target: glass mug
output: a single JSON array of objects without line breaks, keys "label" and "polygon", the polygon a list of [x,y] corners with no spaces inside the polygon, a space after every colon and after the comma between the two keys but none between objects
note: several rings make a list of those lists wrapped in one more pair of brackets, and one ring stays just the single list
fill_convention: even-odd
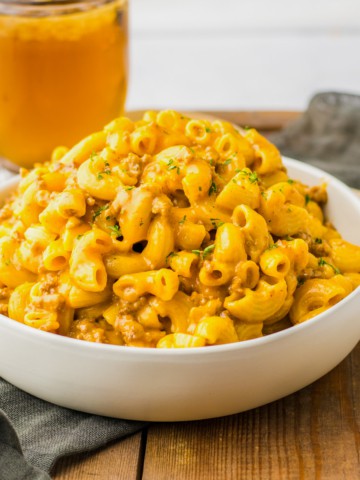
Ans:
[{"label": "glass mug", "polygon": [[52,1],[0,0],[0,156],[20,166],[29,167],[35,163],[48,160],[54,147],[58,145],[71,146],[85,136],[101,128],[109,121],[122,113],[126,97],[128,66],[127,58],[128,32],[128,9],[127,0],[56,0]]}]

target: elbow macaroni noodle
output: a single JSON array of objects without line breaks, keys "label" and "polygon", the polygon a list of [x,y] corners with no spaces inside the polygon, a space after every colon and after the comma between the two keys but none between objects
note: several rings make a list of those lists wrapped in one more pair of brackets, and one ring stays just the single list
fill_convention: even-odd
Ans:
[{"label": "elbow macaroni noodle", "polygon": [[242,341],[268,334],[308,320],[339,302],[360,284],[360,248],[345,241],[324,218],[321,205],[326,201],[325,185],[311,188],[288,177],[278,150],[254,129],[238,130],[228,122],[191,119],[173,111],[149,112],[137,123],[123,117],[110,122],[103,130],[88,137],[72,148],[57,147],[48,163],[36,165],[31,171],[23,170],[19,187],[0,212],[0,286],[3,292],[2,310],[15,320],[35,328],[88,341],[140,347],[177,348],[200,347]]}]

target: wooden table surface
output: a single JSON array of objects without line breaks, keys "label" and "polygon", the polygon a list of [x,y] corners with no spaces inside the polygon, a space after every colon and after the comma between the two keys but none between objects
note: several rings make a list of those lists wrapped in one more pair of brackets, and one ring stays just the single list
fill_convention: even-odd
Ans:
[{"label": "wooden table surface", "polygon": [[[321,379],[298,392],[283,399],[247,412],[210,420],[176,423],[154,423],[142,432],[113,443],[98,451],[66,458],[59,461],[52,472],[52,478],[58,480],[223,480],[265,480],[269,479],[298,480],[337,480],[344,479],[355,480],[360,478],[360,343],[351,354],[337,367]],[[283,128],[290,121],[298,116],[298,112],[207,112],[240,124],[254,126],[265,133]]]}]

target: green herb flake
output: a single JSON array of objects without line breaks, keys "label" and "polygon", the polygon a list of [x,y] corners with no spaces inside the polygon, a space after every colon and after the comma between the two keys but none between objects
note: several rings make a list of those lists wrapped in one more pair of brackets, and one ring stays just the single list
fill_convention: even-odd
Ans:
[{"label": "green herb flake", "polygon": [[111,232],[112,235],[116,235],[116,237],[120,237],[122,235],[121,231],[120,226],[116,224],[117,225],[109,226],[108,228]]},{"label": "green herb flake", "polygon": [[166,256],[166,260],[165,263],[167,264],[170,259],[178,255],[176,252],[173,251],[171,252]]},{"label": "green herb flake", "polygon": [[183,217],[179,222],[179,224],[183,225],[185,222],[187,217],[185,214]]},{"label": "green herb flake", "polygon": [[109,215],[107,216],[106,217],[107,222],[108,221],[111,220],[111,216]]},{"label": "green herb flake", "polygon": [[217,188],[216,184],[212,181],[212,182],[209,189],[208,194],[210,197],[213,193],[217,193]]},{"label": "green herb flake", "polygon": [[275,244],[270,245],[267,249],[268,250],[272,250],[278,248],[278,245],[274,243]]},{"label": "green herb flake", "polygon": [[211,245],[210,245],[204,249],[203,254],[203,259],[204,259],[213,252],[213,251],[215,247],[215,245],[213,244]]},{"label": "green herb flake", "polygon": [[108,209],[109,205],[107,204],[105,205],[100,207],[93,213],[92,218],[93,223],[99,215],[104,211],[107,209]]},{"label": "green herb flake", "polygon": [[253,172],[249,174],[249,181],[252,183],[257,183],[259,180],[258,176],[256,172]]},{"label": "green herb flake", "polygon": [[305,196],[305,206],[309,204],[307,203],[309,203],[311,199],[309,195],[307,193]]},{"label": "green herb flake", "polygon": [[210,218],[211,223],[214,228],[218,228],[223,225],[224,225],[224,221],[223,223],[219,218]]},{"label": "green herb flake", "polygon": [[127,186],[126,188],[125,186],[125,191],[130,191],[134,189],[136,187],[132,186]]},{"label": "green herb flake", "polygon": [[288,179],[287,182],[289,184],[293,184],[294,182],[294,180],[290,179]]},{"label": "green herb flake", "polygon": [[315,244],[322,244],[323,242],[321,238],[315,238]]},{"label": "green herb flake", "polygon": [[209,162],[211,167],[212,166],[214,165],[214,159],[210,159]]},{"label": "green herb flake", "polygon": [[229,165],[232,161],[232,160],[233,159],[230,158],[226,159],[223,163],[224,167],[225,166]]},{"label": "green herb flake", "polygon": [[76,238],[78,240],[82,238],[83,236],[83,234],[78,234]]},{"label": "green herb flake", "polygon": [[246,125],[242,127],[244,128],[242,129],[246,130],[246,131],[251,129],[253,127],[251,127],[247,125]]},{"label": "green herb flake", "polygon": [[102,172],[101,174],[100,172],[97,176],[97,180],[102,180],[103,178]]},{"label": "green herb flake", "polygon": [[93,162],[95,158],[97,155],[98,154],[94,151],[92,151],[90,155],[90,161]]},{"label": "green herb flake", "polygon": [[323,258],[319,258],[318,264],[319,266],[323,266],[327,265],[333,269],[336,275],[337,274],[341,274],[340,270],[336,267],[328,262]]},{"label": "green herb flake", "polygon": [[189,149],[194,156],[195,152],[193,148],[189,147]]},{"label": "green herb flake", "polygon": [[192,254],[193,253],[199,256],[201,255],[201,251],[199,250],[192,250]]},{"label": "green herb flake", "polygon": [[305,279],[300,277],[298,277],[297,280],[297,284],[298,286],[302,286],[305,282]]},{"label": "green herb flake", "polygon": [[206,133],[210,133],[213,131],[208,127],[205,128]]}]

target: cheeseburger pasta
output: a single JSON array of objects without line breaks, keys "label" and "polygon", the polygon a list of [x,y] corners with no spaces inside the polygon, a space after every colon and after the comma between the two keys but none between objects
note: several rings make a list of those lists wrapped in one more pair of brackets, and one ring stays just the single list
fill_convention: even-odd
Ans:
[{"label": "cheeseburger pasta", "polygon": [[168,348],[198,347],[242,341],[262,336],[308,320],[339,302],[360,284],[360,248],[345,241],[330,223],[324,220],[322,208],[327,199],[325,186],[309,187],[288,177],[278,150],[253,128],[240,132],[227,122],[191,119],[174,111],[146,112],[142,120],[133,122],[126,118],[119,118],[70,149],[63,147],[56,148],[50,162],[22,171],[22,178],[16,193],[3,207],[0,213],[0,260],[1,312],[17,321],[38,329],[83,340],[129,346]]}]

